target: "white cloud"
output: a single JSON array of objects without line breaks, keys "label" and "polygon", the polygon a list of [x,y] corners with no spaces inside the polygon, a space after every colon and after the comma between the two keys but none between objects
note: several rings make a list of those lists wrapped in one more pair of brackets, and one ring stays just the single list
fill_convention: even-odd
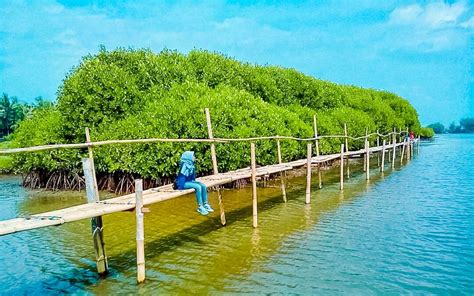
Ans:
[{"label": "white cloud", "polygon": [[394,38],[394,47],[411,50],[416,50],[422,52],[433,52],[447,50],[463,46],[469,41],[469,35],[466,33],[465,28],[471,28],[474,22],[472,18],[466,21],[465,19],[469,16],[470,7],[463,1],[459,1],[451,4],[442,2],[435,2],[424,5],[417,4],[399,7],[395,9],[390,13],[386,28],[388,30],[398,38]]},{"label": "white cloud", "polygon": [[451,4],[440,2],[433,3],[430,3],[423,7],[417,4],[396,8],[390,15],[390,24],[405,25],[422,27],[434,29],[451,25],[457,25],[459,19],[467,10],[466,4],[463,2],[459,2]]},{"label": "white cloud", "polygon": [[474,16],[472,17],[466,21],[461,23],[460,25],[462,28],[473,29],[474,29]]}]

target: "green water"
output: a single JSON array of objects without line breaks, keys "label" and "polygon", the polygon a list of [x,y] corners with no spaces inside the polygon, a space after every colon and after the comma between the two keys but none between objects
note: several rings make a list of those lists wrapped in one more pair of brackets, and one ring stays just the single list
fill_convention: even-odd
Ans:
[{"label": "green water", "polygon": [[[0,237],[0,294],[46,294],[69,293],[81,294],[144,293],[186,294],[191,293],[270,293],[274,292],[300,294],[405,294],[409,292],[443,294],[474,294],[474,136],[464,135],[448,135],[422,145],[420,154],[407,164],[392,170],[387,166],[384,176],[376,171],[376,158],[372,159],[371,181],[367,182],[360,166],[351,165],[352,174],[342,193],[338,188],[338,168],[323,172],[323,190],[313,188],[311,205],[304,205],[305,178],[292,178],[288,184],[288,203],[284,204],[277,183],[267,188],[259,188],[259,228],[254,230],[251,225],[251,192],[249,188],[223,192],[228,224],[221,228],[217,213],[207,217],[197,215],[192,195],[152,205],[145,219],[146,284],[136,285],[135,215],[131,211],[104,216],[106,249],[109,257],[110,275],[101,279],[96,274],[88,220]],[[21,188],[17,177],[0,177],[0,220],[60,208],[85,202],[84,193],[36,193]],[[217,209],[215,193],[210,193],[211,202]]]}]

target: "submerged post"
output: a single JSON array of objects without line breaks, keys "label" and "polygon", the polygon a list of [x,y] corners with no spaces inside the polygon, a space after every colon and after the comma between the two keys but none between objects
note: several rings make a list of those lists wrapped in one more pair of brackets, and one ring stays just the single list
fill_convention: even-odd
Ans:
[{"label": "submerged post", "polygon": [[[217,187],[218,202],[219,206],[221,223],[222,225],[226,225],[225,211],[224,208],[221,192],[219,187]],[[218,174],[218,169],[216,153],[215,148],[215,144],[211,142],[211,155],[213,167],[213,172],[214,174]],[[210,113],[208,108],[205,108],[205,112],[209,139],[213,139],[213,135],[212,128]]]},{"label": "submerged post", "polygon": [[[364,146],[365,148],[368,141],[368,129],[366,126],[365,133],[365,137]],[[367,170],[367,154],[364,154],[364,172],[368,171]]]},{"label": "submerged post", "polygon": [[[317,119],[316,115],[313,116],[314,132],[315,140],[316,156],[318,157],[320,156],[319,145],[318,133],[317,124]],[[319,159],[318,160],[317,164],[318,180],[318,188],[321,189],[322,187],[322,180],[320,164]]]},{"label": "submerged post", "polygon": [[366,180],[369,180],[370,178],[370,146],[368,139],[366,142]]},{"label": "submerged post", "polygon": [[347,162],[346,164],[347,170],[347,178],[350,178],[349,158],[349,155],[348,136],[347,124],[345,123],[344,122],[344,127],[345,145],[345,150],[347,154],[346,158]]},{"label": "submerged post", "polygon": [[[377,149],[380,145],[380,141],[379,130],[375,131],[377,132],[377,140],[376,138]],[[380,166],[380,153],[377,153],[377,166]]]},{"label": "submerged post", "polygon": [[[284,180],[284,174],[283,170],[280,174],[281,185],[281,189],[284,202],[286,203],[287,201],[285,185]],[[281,151],[280,142],[281,141],[277,140],[277,152],[278,160],[279,164],[282,164],[282,160]]]},{"label": "submerged post", "polygon": [[404,139],[402,147],[401,155],[400,160],[400,164],[403,164],[403,159],[405,151],[406,141],[406,139]]},{"label": "submerged post", "polygon": [[384,138],[382,146],[382,153],[381,162],[380,171],[383,172],[384,172],[384,168],[385,156],[385,149],[386,141]]},{"label": "submerged post", "polygon": [[417,147],[417,155],[419,155],[420,145],[421,138],[422,137],[418,136]]},{"label": "submerged post", "polygon": [[[103,236],[103,225],[102,216],[91,218],[91,228],[96,259],[96,265],[98,274],[105,275],[108,273],[108,265],[107,258]],[[86,192],[88,203],[94,203],[100,201],[94,163],[92,146],[88,146],[88,150],[89,158],[82,159],[83,168],[86,187]],[[85,129],[87,143],[91,143],[89,128]]]},{"label": "submerged post", "polygon": [[341,144],[341,148],[340,165],[340,190],[343,190],[343,186],[344,179],[343,181],[344,171],[343,165],[344,161],[344,144]]},{"label": "submerged post", "polygon": [[135,189],[136,205],[135,209],[136,215],[136,234],[137,256],[137,282],[141,283],[145,281],[145,262],[144,239],[144,225],[143,202],[143,187],[141,178],[140,179],[135,180]]},{"label": "submerged post", "polygon": [[[103,238],[103,227],[102,216],[91,218],[91,226],[93,242],[95,252],[96,260],[97,271],[99,275],[104,275],[108,273],[108,269],[107,258],[105,250],[105,246]],[[91,158],[83,158],[82,161],[84,176],[85,178],[86,192],[88,203],[95,203],[100,200],[96,194],[93,175],[92,162]]]},{"label": "submerged post", "polygon": [[257,201],[257,194],[256,173],[256,164],[255,147],[255,143],[251,143],[251,160],[252,180],[252,199],[253,219],[253,226],[255,229],[258,225]]},{"label": "submerged post", "polygon": [[[393,151],[392,156],[392,161],[391,166],[393,170],[395,167],[396,150],[396,134],[394,133],[392,136]],[[395,129],[393,130],[395,131]]]},{"label": "submerged post", "polygon": [[308,143],[310,144],[307,144],[307,179],[306,194],[305,203],[308,204],[311,202],[311,164],[312,148],[312,144]]}]

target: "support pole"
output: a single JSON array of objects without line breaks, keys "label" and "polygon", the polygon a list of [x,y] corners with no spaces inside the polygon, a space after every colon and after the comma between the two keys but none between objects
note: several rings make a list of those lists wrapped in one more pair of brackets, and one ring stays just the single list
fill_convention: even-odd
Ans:
[{"label": "support pole", "polygon": [[391,166],[393,170],[395,167],[396,150],[396,135],[395,132],[392,136],[393,153],[392,154],[392,161]]},{"label": "support pole", "polygon": [[[379,130],[375,131],[377,132],[377,137],[376,141],[377,149],[380,145],[380,141]],[[380,153],[377,153],[377,165],[379,168],[380,164]]]},{"label": "support pole", "polygon": [[135,189],[136,205],[135,209],[136,215],[136,234],[137,256],[137,282],[141,283],[145,281],[145,262],[144,239],[144,225],[143,202],[143,183],[141,179],[137,179],[135,182]]},{"label": "support pole", "polygon": [[419,135],[418,137],[417,146],[417,155],[419,155],[420,147],[420,143],[421,139]]},{"label": "support pole", "polygon": [[410,160],[410,141],[411,140],[407,139],[406,144],[406,159],[407,161]]},{"label": "support pole", "polygon": [[[318,133],[317,124],[317,118],[315,114],[313,117],[314,132],[315,140],[316,156],[318,157],[320,156],[319,145]],[[320,169],[321,163],[320,165],[319,159],[317,164],[318,180],[318,188],[320,189],[322,188],[322,184],[321,167]]]},{"label": "support pole", "polygon": [[383,174],[384,170],[385,156],[385,151],[386,141],[384,138],[382,146],[382,152],[381,161],[380,170]]},{"label": "support pole", "polygon": [[312,148],[312,144],[308,143],[310,144],[307,144],[307,177],[306,196],[305,203],[308,204],[311,202],[311,164]]},{"label": "support pole", "polygon": [[[217,187],[218,202],[219,206],[221,225],[226,225],[226,220],[224,207],[221,192],[219,187]],[[213,167],[213,172],[214,174],[218,174],[218,169],[216,153],[215,148],[215,144],[211,142],[211,155]],[[213,136],[211,120],[210,113],[208,108],[205,108],[206,119],[209,139],[213,139],[214,137]]]},{"label": "support pole", "polygon": [[[367,154],[365,154],[364,157],[364,172],[368,171],[367,170]],[[364,144],[365,146],[368,141],[368,129],[366,126],[365,133],[365,140]]]},{"label": "support pole", "polygon": [[400,164],[403,164],[403,160],[404,156],[406,143],[406,138],[403,142],[401,154],[400,160]]},{"label": "support pole", "polygon": [[[91,228],[96,259],[96,264],[98,275],[106,275],[108,272],[108,265],[103,234],[103,225],[102,216],[91,218]],[[86,192],[88,203],[94,203],[100,201],[93,157],[93,151],[92,146],[88,146],[88,150],[89,158],[82,159],[86,188]],[[85,129],[87,143],[91,143],[89,128]]]},{"label": "support pole", "polygon": [[251,143],[251,159],[252,179],[252,199],[253,219],[253,226],[255,229],[258,225],[258,221],[257,202],[257,194],[256,173],[256,164],[255,147],[255,143]]},{"label": "support pole", "polygon": [[[284,173],[283,170],[280,174],[281,185],[281,189],[283,198],[283,200],[286,204],[287,201],[285,185],[284,178]],[[280,140],[277,140],[277,147],[278,163],[281,164],[282,164],[282,158],[281,153]]]},{"label": "support pole", "polygon": [[344,184],[343,185],[344,181],[343,179],[344,175],[344,144],[341,144],[341,148],[340,165],[340,190],[343,190]]},{"label": "support pole", "polygon": [[369,180],[370,178],[370,150],[370,145],[368,140],[366,140],[366,180]]},{"label": "support pole", "polygon": [[347,173],[347,178],[350,178],[349,158],[349,155],[348,136],[347,124],[345,123],[344,122],[344,127],[345,145],[345,150],[347,154],[346,158],[347,162],[346,161]]}]

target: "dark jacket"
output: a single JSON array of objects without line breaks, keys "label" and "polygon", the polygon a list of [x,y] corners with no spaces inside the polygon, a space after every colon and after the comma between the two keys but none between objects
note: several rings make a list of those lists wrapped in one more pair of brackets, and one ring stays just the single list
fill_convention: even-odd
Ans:
[{"label": "dark jacket", "polygon": [[196,176],[194,171],[191,175],[187,176],[181,173],[179,173],[176,180],[177,186],[177,187],[179,190],[183,190],[185,182],[195,181]]}]

